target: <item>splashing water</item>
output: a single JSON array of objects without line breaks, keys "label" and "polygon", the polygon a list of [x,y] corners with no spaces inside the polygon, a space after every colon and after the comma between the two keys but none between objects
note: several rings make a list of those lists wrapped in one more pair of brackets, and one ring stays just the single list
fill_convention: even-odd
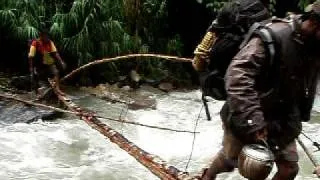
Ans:
[{"label": "splashing water", "polygon": [[[128,154],[107,140],[101,135],[81,121],[73,117],[68,117],[52,122],[45,122],[39,121],[29,124],[19,123],[10,125],[0,124],[0,180],[12,179],[19,180],[25,179],[40,180],[74,179],[79,180],[152,180],[157,178]],[[151,110],[127,111],[127,119],[146,124],[193,131],[202,103],[200,99],[200,91],[192,91],[190,92],[175,92],[164,95],[160,93],[153,95],[157,100],[157,110]],[[193,134],[171,132],[130,125],[103,121],[121,133],[130,140],[148,152],[155,154],[182,170],[186,167],[192,147]],[[223,102],[217,102],[211,101],[209,104],[213,121],[207,121],[203,110],[201,113],[197,129],[200,133],[196,135],[193,154],[187,171],[194,173],[199,171],[210,162],[210,160],[221,147],[222,133],[221,122],[219,118],[219,112]],[[83,106],[99,112],[99,114],[110,117],[118,117],[125,105],[119,104],[110,104],[105,101],[88,96],[78,96],[76,102]],[[318,179],[311,174],[313,166],[299,147],[300,159],[300,172],[297,179]],[[315,140],[320,141],[320,124],[316,124],[318,117],[316,112],[313,119],[310,123],[304,123],[305,132]],[[235,170],[234,172],[221,174],[217,179],[244,179]],[[313,149],[311,142],[303,138],[307,146]],[[320,107],[320,101],[316,100],[315,111]],[[320,159],[319,153],[314,154]],[[274,166],[273,173],[277,170]]]}]

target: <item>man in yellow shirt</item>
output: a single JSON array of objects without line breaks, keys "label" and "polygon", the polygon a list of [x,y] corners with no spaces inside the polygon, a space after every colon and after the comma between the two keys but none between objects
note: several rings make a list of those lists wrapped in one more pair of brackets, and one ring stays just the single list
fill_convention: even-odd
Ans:
[{"label": "man in yellow shirt", "polygon": [[36,75],[35,77],[36,85],[36,92],[39,93],[38,89],[39,85],[38,86],[39,78],[50,77],[48,78],[53,78],[55,82],[55,87],[60,94],[65,94],[60,90],[59,79],[59,72],[56,65],[56,62],[59,62],[62,68],[65,69],[66,65],[60,56],[53,42],[49,38],[48,33],[46,30],[42,30],[39,35],[40,35],[39,39],[33,40],[31,44],[28,56],[29,60],[29,67],[30,73]]}]

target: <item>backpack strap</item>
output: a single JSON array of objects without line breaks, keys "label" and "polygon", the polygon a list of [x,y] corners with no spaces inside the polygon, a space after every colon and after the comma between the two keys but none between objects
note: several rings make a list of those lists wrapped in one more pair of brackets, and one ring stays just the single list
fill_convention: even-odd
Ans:
[{"label": "backpack strap", "polygon": [[263,26],[258,32],[254,33],[259,36],[263,42],[265,47],[268,52],[266,55],[267,55],[270,60],[270,64],[273,64],[274,62],[275,57],[276,53],[275,42],[275,38],[273,34],[273,31],[267,26]]},{"label": "backpack strap", "polygon": [[297,19],[295,15],[293,15],[286,18],[287,19],[273,17],[272,19],[271,17],[271,21],[265,22],[254,23],[250,29],[250,30],[246,36],[244,43],[243,41],[240,48],[244,47],[248,42],[253,35],[255,35],[261,38],[268,53],[266,54],[270,60],[270,64],[274,64],[274,61],[277,54],[276,47],[280,43],[277,43],[275,33],[270,27],[273,23],[282,22],[284,22],[288,24],[293,31],[295,31],[296,27],[296,22],[295,24],[296,19]]},{"label": "backpack strap", "polygon": [[255,22],[249,29],[247,34],[244,36],[244,40],[242,42],[239,47],[239,49],[242,49],[249,41],[253,35],[255,31],[261,27],[262,25],[261,23],[257,22]]},{"label": "backpack strap", "polygon": [[244,46],[248,45],[247,44],[254,35],[260,37],[268,53],[266,54],[269,59],[270,59],[270,63],[273,64],[275,58],[276,52],[275,43],[275,39],[273,33],[273,32],[268,26],[273,23],[272,22],[267,24],[260,22],[255,22],[250,28],[248,32],[245,36],[243,41],[240,45],[239,47],[241,50]]}]

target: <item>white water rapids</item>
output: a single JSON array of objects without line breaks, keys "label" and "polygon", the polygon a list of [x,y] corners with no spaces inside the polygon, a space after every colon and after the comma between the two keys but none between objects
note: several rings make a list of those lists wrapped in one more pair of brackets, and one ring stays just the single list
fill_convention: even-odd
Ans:
[{"label": "white water rapids", "polygon": [[[141,165],[136,160],[106,139],[96,131],[92,129],[83,122],[76,118],[70,116],[50,122],[38,121],[30,124],[18,123],[10,125],[0,124],[0,180],[97,180],[153,180],[157,178]],[[200,99],[200,91],[193,91],[189,92],[173,92],[168,94],[158,93],[152,96],[157,99],[157,110],[143,110],[123,112],[124,104],[111,104],[105,101],[85,95],[80,92],[74,92],[73,96],[77,98],[76,103],[96,111],[105,116],[118,117],[121,112],[127,119],[146,124],[193,131],[202,103]],[[181,170],[185,170],[192,146],[193,134],[183,133],[178,133],[104,121],[146,151],[159,156]],[[191,161],[187,170],[192,173],[196,172],[206,165],[221,146],[222,131],[219,116],[219,111],[223,102],[211,102],[209,104],[213,121],[207,121],[204,110],[202,111],[197,129],[200,133],[196,135],[194,149]],[[300,158],[300,171],[297,180],[316,179],[312,172],[313,167],[299,146]],[[320,122],[316,112],[311,122],[304,124],[304,131],[315,140],[320,141]],[[220,175],[217,179],[242,180],[236,169],[233,173],[227,173]],[[314,151],[311,142],[303,138],[306,145]],[[316,101],[314,110],[320,109],[320,101]],[[320,153],[314,153],[319,161]],[[151,95],[150,90],[143,90]],[[273,173],[277,170],[274,165]]]}]

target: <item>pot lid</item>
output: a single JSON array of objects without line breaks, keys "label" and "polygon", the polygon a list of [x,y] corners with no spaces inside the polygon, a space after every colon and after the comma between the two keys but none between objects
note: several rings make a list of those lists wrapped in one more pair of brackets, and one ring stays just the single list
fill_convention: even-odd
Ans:
[{"label": "pot lid", "polygon": [[260,161],[274,161],[275,158],[272,152],[266,147],[262,145],[258,144],[251,144],[249,145],[245,145],[242,150],[242,153],[246,155],[247,156]]}]

